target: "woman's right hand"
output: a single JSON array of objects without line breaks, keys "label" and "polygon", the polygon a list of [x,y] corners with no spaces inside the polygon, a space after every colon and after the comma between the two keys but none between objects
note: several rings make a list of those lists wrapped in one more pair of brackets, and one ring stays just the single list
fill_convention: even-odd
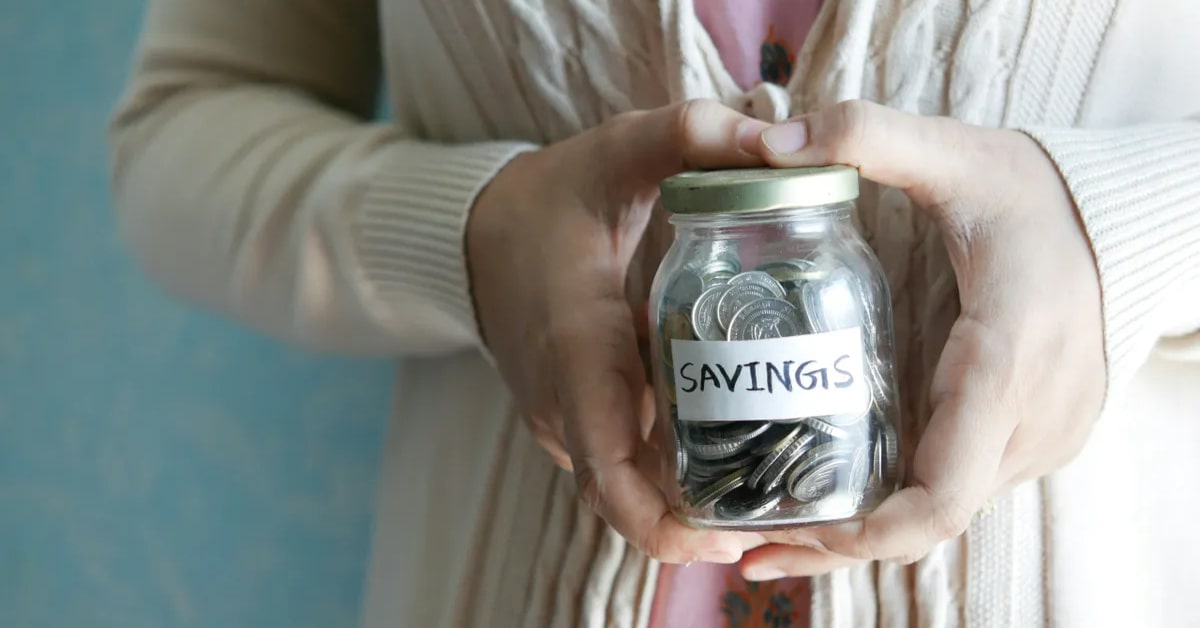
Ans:
[{"label": "woman's right hand", "polygon": [[[469,218],[466,240],[468,264],[479,323],[486,343],[534,435],[560,466],[574,472],[582,499],[631,543],[660,562],[735,562],[758,535],[698,531],[684,525],[670,514],[666,500],[649,475],[657,472],[657,458],[645,441],[655,411],[636,344],[634,315],[625,293],[626,276],[638,255],[655,256],[638,246],[648,226],[662,179],[688,169],[730,168],[763,165],[756,149],[764,124],[711,101],[693,101],[649,111],[622,114],[595,128],[511,161],[480,194]],[[658,258],[635,261],[656,267]]]}]

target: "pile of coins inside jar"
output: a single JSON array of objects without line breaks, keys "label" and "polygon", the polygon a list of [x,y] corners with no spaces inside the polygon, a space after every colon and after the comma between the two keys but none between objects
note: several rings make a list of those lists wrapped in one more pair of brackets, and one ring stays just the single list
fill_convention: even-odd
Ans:
[{"label": "pile of coins inside jar", "polygon": [[[873,302],[870,291],[850,269],[831,258],[819,255],[766,263],[744,272],[734,251],[728,249],[689,264],[667,285],[660,317],[661,352],[675,444],[675,474],[688,510],[716,521],[745,522],[747,528],[762,517],[767,525],[783,520],[799,525],[838,519],[871,508],[894,489],[899,477],[899,450],[896,430],[887,418],[894,402],[890,373],[876,346],[878,332],[868,311]],[[872,399],[865,411],[851,414],[765,421],[680,421],[676,404],[671,349],[671,340],[731,341],[768,339],[834,331],[860,327],[864,344],[864,368]]]}]

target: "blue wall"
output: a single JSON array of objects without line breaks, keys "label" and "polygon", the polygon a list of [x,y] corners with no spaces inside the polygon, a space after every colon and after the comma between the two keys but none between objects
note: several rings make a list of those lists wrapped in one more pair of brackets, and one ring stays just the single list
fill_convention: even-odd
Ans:
[{"label": "blue wall", "polygon": [[386,363],[331,360],[302,354],[170,301],[144,280],[117,239],[106,187],[104,127],[125,75],[142,8],[135,0],[6,0],[0,4],[0,628],[181,626],[338,627],[354,625],[358,616],[380,447],[389,403],[391,368]]}]

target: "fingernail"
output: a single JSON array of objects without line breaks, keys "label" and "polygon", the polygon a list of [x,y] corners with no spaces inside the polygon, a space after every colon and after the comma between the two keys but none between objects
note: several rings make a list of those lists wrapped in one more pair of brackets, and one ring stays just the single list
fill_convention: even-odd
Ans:
[{"label": "fingernail", "polygon": [[781,579],[788,575],[778,568],[768,566],[748,567],[743,574],[744,579],[751,581],[764,581]]},{"label": "fingernail", "polygon": [[770,127],[768,123],[758,120],[751,119],[743,121],[738,125],[736,133],[736,139],[739,147],[742,151],[752,155],[759,155],[759,150],[758,146],[759,140],[766,128]]},{"label": "fingernail", "polygon": [[738,562],[741,557],[741,552],[736,552],[728,550],[714,550],[705,554],[703,560],[706,562],[721,564],[732,564]]},{"label": "fingernail", "polygon": [[774,125],[766,129],[762,134],[763,141],[774,154],[785,154],[797,152],[807,144],[808,136],[806,125],[800,121],[792,121]]}]

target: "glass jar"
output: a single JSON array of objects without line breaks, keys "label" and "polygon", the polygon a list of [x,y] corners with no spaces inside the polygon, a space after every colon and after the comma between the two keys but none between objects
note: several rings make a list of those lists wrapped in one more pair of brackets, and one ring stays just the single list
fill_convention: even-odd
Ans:
[{"label": "glass jar", "polygon": [[650,298],[651,345],[660,443],[666,443],[662,480],[673,510],[696,527],[764,530],[830,523],[857,518],[873,509],[900,486],[901,471],[897,425],[899,407],[894,371],[891,301],[881,265],[850,219],[859,188],[858,172],[848,166],[785,170],[742,170],[679,174],[662,183],[662,203],[676,229],[675,241],[658,269]]}]

